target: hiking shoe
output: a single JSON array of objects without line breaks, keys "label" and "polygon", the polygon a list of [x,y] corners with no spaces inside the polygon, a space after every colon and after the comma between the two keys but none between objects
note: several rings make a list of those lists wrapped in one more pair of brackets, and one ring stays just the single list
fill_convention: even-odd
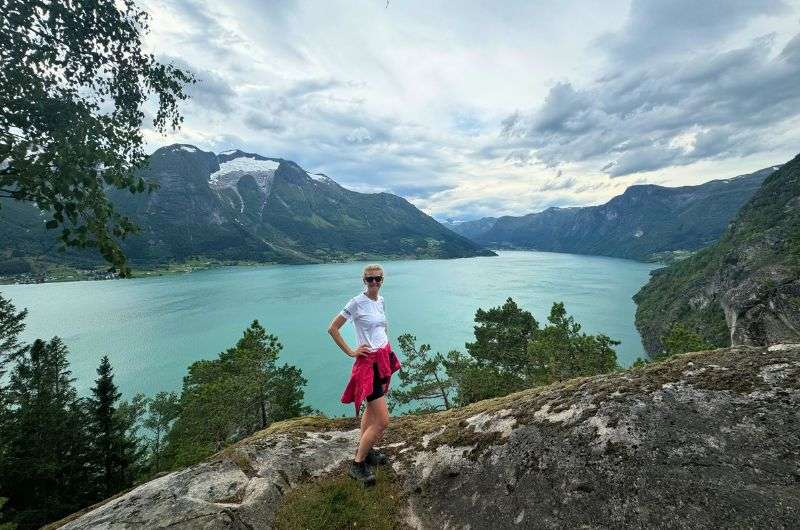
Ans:
[{"label": "hiking shoe", "polygon": [[375,485],[375,477],[366,461],[361,462],[351,461],[348,474],[355,479],[360,481],[364,487]]},{"label": "hiking shoe", "polygon": [[365,459],[365,462],[372,466],[381,465],[385,465],[389,462],[388,458],[385,454],[375,450],[371,448],[368,453]]}]

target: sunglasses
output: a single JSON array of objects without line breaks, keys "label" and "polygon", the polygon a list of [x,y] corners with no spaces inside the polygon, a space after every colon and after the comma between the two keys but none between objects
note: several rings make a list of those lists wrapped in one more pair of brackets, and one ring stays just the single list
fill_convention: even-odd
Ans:
[{"label": "sunglasses", "polygon": [[365,276],[364,279],[367,283],[372,282],[381,283],[384,277],[380,276]]}]

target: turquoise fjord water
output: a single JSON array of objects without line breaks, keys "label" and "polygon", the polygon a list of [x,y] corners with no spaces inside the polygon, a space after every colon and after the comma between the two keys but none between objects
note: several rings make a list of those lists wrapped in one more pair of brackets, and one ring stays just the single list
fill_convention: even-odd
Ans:
[{"label": "turquoise fjord water", "polygon": [[[253,319],[258,319],[284,346],[280,360],[300,367],[308,381],[305,392],[306,403],[331,415],[352,415],[353,407],[338,402],[353,363],[327,335],[327,325],[348,300],[362,290],[361,273],[364,262],[316,265],[229,267],[178,275],[120,281],[98,281],[2,286],[2,292],[19,308],[29,308],[24,339],[62,337],[70,349],[70,362],[80,394],[89,394],[101,355],[108,354],[115,371],[115,379],[125,399],[140,391],[150,397],[160,390],[179,390],[187,368],[194,360],[215,357],[217,353],[233,345]],[[658,265],[611,258],[528,251],[499,251],[499,256],[440,260],[384,261],[386,280],[381,292],[385,299],[391,343],[398,352],[396,337],[407,331],[442,353],[454,348],[464,351],[464,342],[472,340],[475,309],[498,306],[510,297],[544,323],[553,301],[562,301],[588,334],[602,332],[622,342],[617,348],[619,363],[628,365],[644,352],[634,322],[635,306],[630,298],[647,280],[649,272]],[[344,337],[354,346],[355,334],[351,323],[344,327]]]}]

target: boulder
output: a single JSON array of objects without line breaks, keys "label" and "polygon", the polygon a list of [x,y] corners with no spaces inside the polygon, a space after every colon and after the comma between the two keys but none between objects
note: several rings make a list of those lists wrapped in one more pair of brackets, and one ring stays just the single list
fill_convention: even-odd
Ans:
[{"label": "boulder", "polygon": [[[398,490],[407,506],[400,526],[442,529],[531,528],[799,528],[800,518],[800,343],[765,347],[741,346],[680,355],[642,367],[532,389],[438,413],[394,418],[380,444],[390,456]],[[340,471],[354,452],[359,433],[355,419],[308,417],[275,424],[192,467],[167,474],[49,526],[66,530],[97,528],[271,528],[284,494],[296,485]]]}]

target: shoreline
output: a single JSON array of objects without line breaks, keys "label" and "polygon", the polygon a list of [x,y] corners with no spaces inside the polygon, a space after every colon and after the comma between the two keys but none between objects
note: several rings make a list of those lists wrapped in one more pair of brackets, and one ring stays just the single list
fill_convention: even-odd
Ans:
[{"label": "shoreline", "polygon": [[[483,256],[479,255],[450,257],[420,256],[415,255],[405,256],[358,255],[345,259],[334,259],[316,262],[300,263],[286,263],[266,261],[236,260],[219,260],[207,258],[197,258],[178,263],[173,262],[163,266],[147,267],[136,267],[131,264],[131,275],[129,279],[134,279],[175,275],[229,267],[292,265],[304,265],[346,263],[366,261],[409,261],[458,259],[478,257],[497,257],[493,256]],[[0,276],[0,285],[32,285],[36,284],[110,280],[121,280],[117,272],[109,272],[107,267],[100,267],[93,269],[87,269],[62,265],[56,265],[45,273],[36,275],[26,274]]]},{"label": "shoreline", "polygon": [[[463,259],[479,257],[497,257],[496,252],[539,252],[551,254],[560,254],[620,260],[648,264],[658,264],[664,267],[684,258],[642,260],[598,254],[584,254],[511,247],[488,247],[485,249],[495,252],[494,256],[486,256],[476,255],[472,256],[444,257],[422,256],[384,256],[374,255],[354,256],[344,259],[334,259],[316,262],[302,263],[287,263],[264,261],[240,260],[220,260],[208,258],[195,258],[179,263],[174,262],[161,266],[135,268],[131,266],[131,279],[136,279],[176,275],[228,267],[264,267],[282,265],[302,265],[348,263],[364,261],[409,261],[432,260]],[[116,272],[111,272],[105,267],[87,269],[60,264],[55,265],[44,274],[34,275],[24,274],[18,275],[0,276],[0,285],[27,285],[109,280],[122,280]],[[673,251],[680,254],[686,251]]]}]

